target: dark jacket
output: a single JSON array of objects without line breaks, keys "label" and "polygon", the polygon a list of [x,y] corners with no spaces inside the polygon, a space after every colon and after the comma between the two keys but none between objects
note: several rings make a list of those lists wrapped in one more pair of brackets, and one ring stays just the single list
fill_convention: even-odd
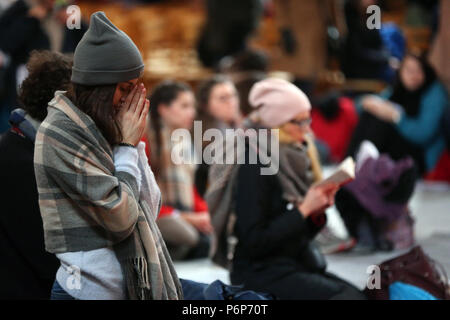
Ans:
[{"label": "dark jacket", "polygon": [[260,175],[261,164],[247,164],[240,165],[235,192],[235,209],[236,219],[234,234],[239,239],[235,249],[231,275],[232,284],[247,284],[252,281],[252,277],[257,273],[260,284],[270,283],[287,273],[292,273],[300,271],[315,272],[323,272],[326,265],[323,257],[318,250],[314,250],[312,240],[324,225],[327,217],[323,214],[305,219],[295,206],[291,205],[282,198],[282,187],[276,175]]},{"label": "dark jacket", "polygon": [[[3,83],[3,90],[0,91],[0,102],[10,108],[16,105],[16,71],[18,66],[27,62],[27,61],[32,50],[50,50],[50,42],[49,38],[38,19],[28,15],[29,7],[27,3],[23,0],[18,0],[0,15],[0,50],[11,57],[11,62],[6,71],[3,79],[0,79],[0,83]],[[73,53],[87,28],[86,24],[82,23],[81,28],[72,30],[65,28],[63,43],[61,49],[63,53]]]},{"label": "dark jacket", "polygon": [[44,238],[41,215],[39,210],[38,199],[33,163],[34,149],[34,142],[10,130],[0,138],[0,201],[1,205],[0,216],[0,299],[48,299],[59,263],[58,258],[44,250]]},{"label": "dark jacket", "polygon": [[200,61],[207,67],[215,67],[223,57],[236,54],[245,49],[248,36],[255,30],[261,17],[263,8],[261,0],[230,0],[226,1],[218,0],[206,0],[207,20],[199,38],[197,45],[197,49]]},{"label": "dark jacket", "polygon": [[382,79],[384,70],[389,67],[388,62],[390,56],[389,52],[384,46],[379,29],[368,29],[365,22],[358,12],[358,10],[355,6],[356,1],[347,1],[345,8],[345,12],[348,32],[344,47],[342,59],[342,68],[346,78]]},{"label": "dark jacket", "polygon": [[230,277],[233,285],[243,285],[244,289],[272,294],[276,299],[364,299],[365,297],[358,289],[341,279],[326,272],[326,261],[321,253],[312,240],[326,223],[326,217],[325,213],[310,216],[305,219],[295,206],[283,200],[283,191],[280,177],[276,175],[261,175],[262,164],[249,164],[248,149],[247,147],[246,163],[239,166],[234,187],[233,203],[236,218],[233,234],[237,239]]}]

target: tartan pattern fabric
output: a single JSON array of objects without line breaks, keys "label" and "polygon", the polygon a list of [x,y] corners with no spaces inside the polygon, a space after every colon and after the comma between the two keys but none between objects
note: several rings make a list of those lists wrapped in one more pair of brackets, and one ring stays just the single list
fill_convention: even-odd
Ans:
[{"label": "tartan pattern fabric", "polygon": [[[170,131],[164,125],[161,129],[161,151],[160,155],[151,154],[151,162],[155,161],[154,157],[159,157],[160,169],[157,181],[163,196],[162,202],[164,206],[169,206],[182,211],[194,211],[194,185],[195,167],[194,154],[191,141],[184,139],[177,141],[172,141]],[[151,131],[150,138],[150,146],[156,145],[155,133]],[[183,156],[186,157],[184,160],[189,160],[189,156],[191,161],[183,161]]]},{"label": "tartan pattern fabric", "polygon": [[155,221],[160,207],[160,200],[156,206],[154,201],[147,201],[140,196],[135,177],[125,172],[115,172],[112,149],[91,118],[76,107],[61,91],[57,91],[54,98],[49,104],[47,117],[41,125],[36,136],[34,161],[40,208],[43,220],[46,248],[48,252],[57,253],[80,251],[87,251],[112,246],[121,264],[127,286],[127,294],[130,299],[182,299],[181,287],[168,252]]}]

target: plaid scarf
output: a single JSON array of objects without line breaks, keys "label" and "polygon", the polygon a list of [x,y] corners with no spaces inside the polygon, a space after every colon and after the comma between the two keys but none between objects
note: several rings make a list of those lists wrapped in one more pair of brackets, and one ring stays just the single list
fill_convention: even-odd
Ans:
[{"label": "plaid scarf", "polygon": [[57,253],[92,250],[112,246],[121,265],[130,299],[182,299],[182,293],[180,284],[164,242],[155,221],[160,208],[160,198],[157,203],[144,198],[139,194],[135,178],[126,172],[115,172],[112,149],[91,118],[74,106],[62,91],[57,91],[54,98],[49,104],[47,117],[41,125],[36,136],[35,151],[35,171],[39,197],[39,203],[44,226],[46,248],[48,252]]},{"label": "plaid scarf", "polygon": [[[193,192],[194,183],[195,169],[194,154],[191,141],[182,140],[178,141],[172,141],[171,137],[171,133],[166,126],[161,126],[161,140],[160,153],[158,154],[151,152],[151,163],[159,163],[157,181],[163,195],[163,205],[172,207],[182,211],[194,211],[194,206]],[[149,137],[150,146],[155,146],[157,142],[154,130],[151,130]],[[191,161],[181,161],[184,159],[172,159],[172,157],[181,157],[187,155],[191,156]]]}]

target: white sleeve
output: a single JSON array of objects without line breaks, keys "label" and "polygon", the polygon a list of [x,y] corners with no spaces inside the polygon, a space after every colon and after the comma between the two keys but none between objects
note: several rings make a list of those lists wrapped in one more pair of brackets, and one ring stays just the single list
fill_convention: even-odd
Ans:
[{"label": "white sleeve", "polygon": [[140,171],[141,175],[141,181],[140,200],[146,202],[149,206],[153,215],[152,219],[156,219],[159,214],[160,207],[161,203],[161,193],[154,176],[148,161],[145,150],[145,144],[142,140],[137,147],[139,158],[138,163],[138,167]]},{"label": "white sleeve", "polygon": [[138,164],[139,157],[137,148],[133,148],[124,146],[116,146],[113,151],[114,153],[114,160],[115,170],[118,171],[126,172],[135,177],[137,182],[139,193],[141,188],[141,173],[139,169]]}]

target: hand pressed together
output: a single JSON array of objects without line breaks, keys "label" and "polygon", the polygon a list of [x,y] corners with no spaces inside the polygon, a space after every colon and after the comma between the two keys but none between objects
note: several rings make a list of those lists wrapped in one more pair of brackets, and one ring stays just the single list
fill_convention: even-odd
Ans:
[{"label": "hand pressed together", "polygon": [[143,84],[139,84],[133,88],[133,90],[129,93],[120,110],[118,116],[118,120],[122,135],[122,142],[136,146],[142,138],[144,134],[146,126],[150,103],[148,99],[146,99],[146,90]]}]

